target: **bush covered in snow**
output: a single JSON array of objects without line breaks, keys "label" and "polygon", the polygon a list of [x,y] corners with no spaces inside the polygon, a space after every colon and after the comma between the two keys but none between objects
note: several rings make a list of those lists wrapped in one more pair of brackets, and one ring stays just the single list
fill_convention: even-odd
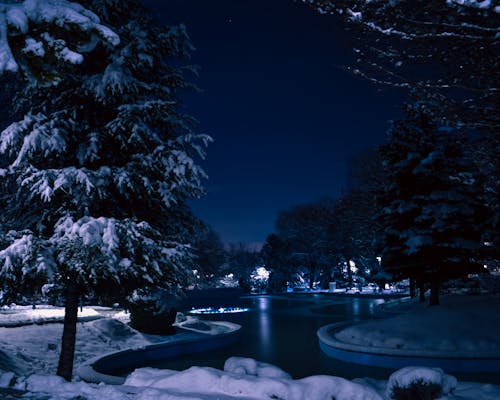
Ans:
[{"label": "bush covered in snow", "polygon": [[172,325],[176,322],[176,316],[179,305],[179,301],[176,296],[165,291],[156,291],[149,294],[137,294],[133,296],[129,304],[130,314],[130,325],[135,329],[144,333],[155,334],[170,335],[175,333],[175,329]]},{"label": "bush covered in snow", "polygon": [[452,391],[457,385],[457,381],[455,377],[446,374],[439,368],[413,367],[407,367],[394,372],[390,377],[386,389],[386,397],[390,399],[399,400],[431,400],[436,399]]}]

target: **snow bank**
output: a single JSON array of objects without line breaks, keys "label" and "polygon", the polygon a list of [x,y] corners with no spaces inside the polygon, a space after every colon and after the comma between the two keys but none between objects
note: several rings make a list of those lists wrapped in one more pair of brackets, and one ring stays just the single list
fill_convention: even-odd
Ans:
[{"label": "snow bank", "polygon": [[[48,308],[39,308],[33,309],[29,306],[24,308],[3,309],[0,313],[0,327],[7,327],[34,324],[39,324],[51,322],[59,322],[64,320],[64,309],[52,307]],[[78,316],[79,320],[86,319],[100,318],[100,314],[95,310],[86,306],[83,310],[78,309]]]},{"label": "snow bank", "polygon": [[[16,384],[16,389],[25,390],[34,393],[47,394],[51,396],[49,399],[58,400],[84,399],[89,400],[124,400],[135,399],[136,397],[128,396],[121,387],[113,386],[100,386],[87,384],[83,382],[68,382],[58,376],[33,375],[24,380],[22,380]],[[178,400],[174,398],[173,400]]]},{"label": "snow bank", "polygon": [[238,357],[232,357],[227,359],[224,365],[224,371],[236,374],[245,375],[251,375],[259,377],[277,378],[284,379],[291,379],[290,375],[281,369],[271,364],[260,362],[250,358]]},{"label": "snow bank", "polygon": [[106,338],[115,342],[125,341],[129,339],[138,334],[138,332],[128,326],[120,321],[113,318],[107,318],[105,319],[97,320],[91,325],[93,330],[102,334],[106,336]]},{"label": "snow bank", "polygon": [[[7,371],[15,373],[21,375],[25,373],[25,365],[17,359],[6,352],[0,349],[0,371]],[[0,384],[0,386],[7,386],[4,384]]]},{"label": "snow bank", "polygon": [[[228,372],[206,367],[192,367],[184,371],[162,370],[147,368],[139,369],[130,374],[124,385],[161,389],[176,393],[192,395],[197,394],[215,395],[258,400],[271,399],[302,400],[306,399],[315,400],[331,399],[342,400],[382,400],[382,396],[371,388],[339,377],[327,376],[313,376],[297,380]],[[225,363],[231,366],[252,365],[263,365],[255,360],[239,359],[233,360],[229,358]],[[266,363],[267,371],[282,371],[276,367]]]},{"label": "snow bank", "polygon": [[[17,389],[30,391],[34,398],[44,398],[58,400],[73,400],[78,397],[88,400],[233,400],[269,400],[273,399],[286,400],[382,400],[386,382],[367,379],[359,379],[353,382],[340,378],[328,376],[313,376],[299,380],[262,378],[246,375],[242,376],[204,367],[193,367],[186,371],[158,370],[147,368],[138,370],[126,381],[132,386],[93,385],[82,382],[67,382],[56,376],[33,375],[26,379],[19,379],[15,386]],[[447,392],[439,400],[498,400],[500,396],[500,386],[486,384],[466,383],[457,386],[453,393]],[[431,381],[447,376],[425,368],[411,367],[405,371],[401,370],[393,374],[394,380],[406,384],[416,377],[426,377]],[[0,375],[0,383],[11,381],[12,374]]]}]

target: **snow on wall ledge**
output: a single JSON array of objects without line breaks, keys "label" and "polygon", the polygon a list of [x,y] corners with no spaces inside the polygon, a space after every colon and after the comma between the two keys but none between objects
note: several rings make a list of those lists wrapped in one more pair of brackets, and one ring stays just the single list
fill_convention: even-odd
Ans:
[{"label": "snow on wall ledge", "polygon": [[201,334],[194,338],[187,338],[176,341],[164,342],[133,349],[129,349],[111,353],[90,360],[77,369],[77,375],[85,381],[93,383],[98,383],[103,382],[107,384],[120,385],[125,382],[125,377],[121,376],[116,376],[123,372],[129,371],[142,366],[146,366],[153,361],[164,360],[178,356],[212,350],[228,346],[237,342],[240,338],[241,330],[241,326],[233,323],[225,322],[230,331],[214,335],[209,334],[205,335]]},{"label": "snow on wall ledge", "polygon": [[435,367],[452,372],[500,372],[500,357],[496,356],[485,357],[481,357],[475,352],[458,354],[455,352],[442,352],[419,350],[384,348],[358,345],[341,341],[336,338],[335,334],[341,330],[357,324],[342,322],[327,325],[319,329],[317,333],[321,350],[330,357],[348,362],[364,365],[388,368],[402,368],[413,365],[419,365],[427,367]]}]

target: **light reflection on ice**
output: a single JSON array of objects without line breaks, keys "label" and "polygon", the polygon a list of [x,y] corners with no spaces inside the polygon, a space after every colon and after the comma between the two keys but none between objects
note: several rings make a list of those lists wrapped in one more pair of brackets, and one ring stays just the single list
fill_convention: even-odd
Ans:
[{"label": "light reflection on ice", "polygon": [[267,311],[268,310],[270,305],[269,302],[269,298],[265,297],[259,297],[258,301],[259,305],[259,310],[263,311]]},{"label": "light reflection on ice", "polygon": [[261,297],[258,299],[259,319],[259,334],[261,346],[265,353],[271,353],[272,351],[271,323],[269,312],[270,304],[270,299],[267,297]]},{"label": "light reflection on ice", "polygon": [[355,316],[359,316],[360,314],[360,303],[359,298],[354,298],[352,302],[352,314]]}]

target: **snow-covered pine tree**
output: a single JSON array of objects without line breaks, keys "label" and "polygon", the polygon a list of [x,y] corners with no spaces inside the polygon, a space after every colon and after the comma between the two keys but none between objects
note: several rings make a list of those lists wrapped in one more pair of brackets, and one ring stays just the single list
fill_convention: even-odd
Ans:
[{"label": "snow-covered pine tree", "polygon": [[497,262],[500,252],[500,209],[498,199],[500,195],[500,142],[498,133],[500,125],[500,65],[499,48],[500,26],[500,6],[498,2],[487,0],[430,0],[419,2],[412,0],[383,1],[349,0],[301,0],[323,14],[331,14],[344,21],[343,27],[353,39],[353,61],[345,68],[355,75],[361,76],[381,87],[399,89],[410,94],[418,90],[420,98],[426,97],[432,102],[439,101],[440,106],[435,113],[448,121],[444,123],[466,135],[473,129],[480,145],[468,147],[468,151],[475,152],[476,163],[483,174],[488,204],[497,210],[489,225],[490,261]]},{"label": "snow-covered pine tree", "polygon": [[388,177],[388,183],[381,200],[383,208],[380,217],[384,232],[381,242],[383,267],[389,272],[408,277],[431,280],[431,305],[439,303],[438,293],[440,281],[480,270],[482,266],[478,261],[485,225],[491,213],[485,206],[482,182],[476,167],[464,149],[465,138],[443,125],[435,117],[434,103],[417,102],[407,108],[407,119],[394,122],[389,134],[389,142],[381,148],[385,160]]},{"label": "snow-covered pine tree", "polygon": [[[60,0],[27,0],[0,5],[0,72],[20,72],[28,84],[16,100],[25,118],[8,126],[0,135],[0,153],[9,158],[9,165],[0,170],[0,179],[11,188],[2,217],[5,229],[17,231],[11,244],[0,252],[0,275],[5,283],[34,272],[51,278],[64,286],[66,311],[58,373],[70,381],[72,374],[78,299],[85,289],[114,285],[127,292],[145,286],[181,287],[190,277],[191,249],[175,235],[168,217],[171,208],[203,193],[201,183],[205,175],[195,161],[204,156],[204,147],[211,138],[192,133],[192,119],[181,113],[177,93],[188,86],[179,60],[188,55],[192,49],[184,27],[160,27],[136,0],[85,0],[78,4]],[[10,285],[4,285],[3,291],[16,290]]]}]

